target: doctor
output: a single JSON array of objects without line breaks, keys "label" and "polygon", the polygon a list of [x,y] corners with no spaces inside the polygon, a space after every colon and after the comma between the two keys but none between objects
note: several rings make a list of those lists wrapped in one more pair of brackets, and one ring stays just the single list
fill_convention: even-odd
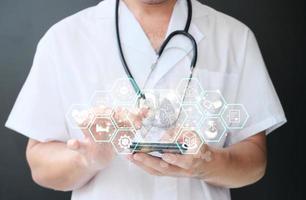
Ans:
[{"label": "doctor", "polygon": [[[99,5],[84,10],[63,20],[52,27],[39,42],[31,71],[19,95],[7,122],[6,126],[30,138],[26,153],[34,181],[44,187],[65,191],[73,190],[72,199],[77,200],[97,199],[132,200],[171,200],[188,199],[226,200],[230,199],[229,188],[241,187],[254,183],[264,176],[266,165],[266,135],[287,121],[267,71],[254,35],[246,26],[235,19],[223,14],[196,1],[192,0],[192,8],[193,12],[189,32],[194,38],[198,46],[198,60],[194,74],[204,89],[219,89],[229,102],[244,104],[251,116],[243,130],[230,132],[217,144],[204,146],[197,155],[179,155],[165,154],[161,159],[144,154],[136,154],[127,158],[116,155],[110,144],[95,144],[85,133],[67,128],[65,114],[72,103],[86,103],[95,90],[108,90],[118,78],[126,77],[118,52],[115,27],[115,0],[104,0]],[[143,88],[151,88],[174,89],[182,78],[188,77],[192,47],[185,37],[178,36],[170,42],[158,64],[154,66],[157,51],[167,35],[174,31],[183,29],[187,18],[187,7],[186,0],[121,0],[119,10],[119,23],[122,46],[127,62],[136,81]],[[135,119],[142,119],[144,113],[137,113]]]}]

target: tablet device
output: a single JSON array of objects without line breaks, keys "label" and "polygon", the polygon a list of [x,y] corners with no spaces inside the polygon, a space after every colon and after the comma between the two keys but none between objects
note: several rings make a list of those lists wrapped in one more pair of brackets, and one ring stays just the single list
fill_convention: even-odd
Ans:
[{"label": "tablet device", "polygon": [[138,152],[144,153],[148,153],[157,152],[162,154],[165,153],[170,153],[181,154],[188,150],[187,146],[183,144],[171,143],[146,143],[138,142],[140,143],[134,142],[130,145],[130,150],[131,150],[135,153],[140,153]]}]

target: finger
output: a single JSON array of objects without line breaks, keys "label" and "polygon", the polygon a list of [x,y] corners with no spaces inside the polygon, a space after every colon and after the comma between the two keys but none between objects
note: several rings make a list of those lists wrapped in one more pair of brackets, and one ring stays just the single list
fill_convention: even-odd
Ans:
[{"label": "finger", "polygon": [[68,149],[79,152],[80,153],[84,154],[87,150],[88,144],[89,146],[91,142],[89,138],[85,138],[83,141],[74,139],[72,139],[68,141],[67,141],[66,145]]},{"label": "finger", "polygon": [[117,107],[114,111],[113,115],[112,115],[114,119],[117,123],[120,122],[121,122],[121,117],[123,112],[123,108],[119,107]]},{"label": "finger", "polygon": [[165,175],[180,176],[182,173],[181,169],[175,166],[173,166],[159,158],[147,154],[141,153],[137,153],[133,155],[133,160],[138,161],[138,163],[143,165],[144,166],[151,168]]},{"label": "finger", "polygon": [[133,161],[133,154],[129,154],[125,156],[129,161]]},{"label": "finger", "polygon": [[174,141],[176,137],[179,132],[179,128],[175,127],[176,128],[172,128],[168,130],[163,134],[161,139],[159,140],[162,142],[172,142]]},{"label": "finger", "polygon": [[131,111],[129,116],[130,118],[133,122],[136,128],[136,129],[140,129],[142,125],[142,121],[147,117],[149,109],[147,108],[139,108],[141,109],[136,109]]},{"label": "finger", "polygon": [[150,174],[154,176],[162,176],[164,175],[160,172],[150,167],[148,167],[142,163],[135,160],[132,161],[132,162],[145,171]]},{"label": "finger", "polygon": [[142,117],[141,117],[138,115],[131,113],[129,115],[129,119],[131,120],[133,124],[136,129],[140,129],[142,126],[142,119],[143,121]]},{"label": "finger", "polygon": [[162,160],[163,160],[168,163],[175,166],[182,168],[187,170],[191,168],[194,162],[194,158],[193,155],[182,155],[176,154],[166,153],[162,155]]},{"label": "finger", "polygon": [[76,150],[78,150],[80,146],[79,141],[75,139],[70,139],[72,140],[68,140],[66,144],[67,145],[67,149],[68,148],[75,151]]},{"label": "finger", "polygon": [[142,119],[147,117],[149,113],[149,108],[143,107],[145,108],[141,108],[139,112],[139,115]]},{"label": "finger", "polygon": [[[91,108],[87,110],[85,111],[87,112],[84,111],[83,115],[87,114],[85,115],[87,115],[85,121],[83,123],[79,124],[78,125],[80,129],[85,137],[91,137],[91,135],[89,131],[89,128],[83,128],[85,127],[84,124],[87,124],[88,127],[90,122],[91,123],[93,118],[91,114],[96,114],[94,110],[96,108]],[[99,112],[98,110],[97,112]],[[91,126],[93,126],[92,124]]]},{"label": "finger", "polygon": [[121,128],[131,128],[132,125],[136,125],[134,123],[135,119],[135,115],[130,112],[127,108],[118,107],[113,115],[115,121],[117,125]]},{"label": "finger", "polygon": [[215,150],[214,147],[209,146],[206,144],[204,144],[199,153],[198,157],[206,161],[207,162],[211,162],[213,158],[213,156],[212,152],[216,151]]},{"label": "finger", "polygon": [[136,129],[140,129],[141,128],[143,119],[146,117],[148,110],[147,108],[135,109],[130,109],[119,107],[115,110],[114,116],[113,114],[114,119],[118,125],[124,127],[132,125],[130,124],[132,123]]}]

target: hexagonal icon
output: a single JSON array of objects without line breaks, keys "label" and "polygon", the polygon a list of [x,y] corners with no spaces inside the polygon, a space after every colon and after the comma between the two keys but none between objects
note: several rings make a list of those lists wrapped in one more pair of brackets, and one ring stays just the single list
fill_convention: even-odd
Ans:
[{"label": "hexagonal icon", "polygon": [[222,121],[220,117],[208,117],[204,119],[199,129],[199,133],[203,138],[206,143],[216,143],[220,142],[220,141],[226,132],[226,128]]},{"label": "hexagonal icon", "polygon": [[204,143],[204,142],[195,129],[183,128],[180,132],[176,140],[176,143],[180,150],[182,154],[197,154],[201,148]]},{"label": "hexagonal icon", "polygon": [[243,129],[249,117],[249,115],[247,112],[246,108],[241,104],[227,104],[223,111],[221,116],[226,125],[227,128],[230,129]]},{"label": "hexagonal icon", "polygon": [[123,129],[121,128],[128,129],[134,128],[133,120],[131,115],[132,115],[130,110],[127,106],[121,105],[123,106],[117,106],[113,111],[111,115],[112,118],[115,123],[115,124],[118,129]]},{"label": "hexagonal icon", "polygon": [[216,116],[220,114],[226,103],[224,99],[224,98],[219,90],[214,90],[212,91],[207,91],[203,92],[200,100],[199,103],[201,110],[206,116]]},{"label": "hexagonal icon", "polygon": [[199,81],[195,78],[189,79],[190,78],[186,78],[181,80],[176,90],[177,93],[181,102],[189,104],[190,103],[194,103],[198,102],[201,98],[201,93],[202,95],[203,90]]},{"label": "hexagonal icon", "polygon": [[130,147],[132,144],[135,138],[135,131],[132,129],[128,129],[124,130],[118,130],[113,138],[111,142],[113,146],[118,154],[130,154],[134,153],[134,149],[136,148],[131,149]]},{"label": "hexagonal icon", "polygon": [[104,116],[97,116],[92,122],[89,127],[89,131],[93,138],[95,142],[110,142],[112,138],[116,131],[116,128],[113,122],[110,117]]},{"label": "hexagonal icon", "polygon": [[114,107],[114,101],[111,94],[111,91],[110,91],[99,90],[95,91],[91,98],[90,102],[90,106],[94,108],[94,111],[96,115],[111,115],[113,107]]},{"label": "hexagonal icon", "polygon": [[132,86],[136,84],[134,80],[129,78],[120,78],[122,79],[118,79],[113,86],[112,90],[111,91],[112,96],[115,101],[117,105],[128,104],[133,104],[137,98],[137,94]]},{"label": "hexagonal icon", "polygon": [[183,124],[183,127],[188,128],[195,128],[199,126],[201,121],[203,118],[204,117],[202,112],[200,110],[199,106],[196,104],[184,104],[186,105],[182,105],[182,107],[184,111],[186,114],[186,118]]},{"label": "hexagonal icon", "polygon": [[66,119],[68,123],[69,126],[74,129],[84,129],[88,128],[89,124],[90,124],[94,117],[94,114],[90,108],[89,105],[85,104],[74,104],[70,106],[66,114]]},{"label": "hexagonal icon", "polygon": [[148,115],[144,121],[144,125],[149,125],[154,127],[163,128],[169,128],[175,126],[176,123],[179,117],[179,116],[181,109],[181,105],[174,90],[146,90],[145,93],[146,99],[142,100],[140,100],[138,106],[139,108],[146,107],[149,109]]},{"label": "hexagonal icon", "polygon": [[[181,108],[179,116],[177,121],[175,127],[180,128],[184,127],[185,124],[188,117],[186,112],[185,109],[184,110],[182,105]],[[188,126],[188,123],[187,124]]]}]

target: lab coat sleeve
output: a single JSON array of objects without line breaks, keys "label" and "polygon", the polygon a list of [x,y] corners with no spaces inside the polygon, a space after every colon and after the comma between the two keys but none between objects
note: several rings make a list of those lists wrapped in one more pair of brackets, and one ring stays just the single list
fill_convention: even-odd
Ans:
[{"label": "lab coat sleeve", "polygon": [[5,127],[7,127],[28,137],[42,142],[55,140],[60,141],[65,141],[69,139],[69,135],[66,129],[65,122],[65,116],[62,105],[60,92],[59,90],[56,63],[52,53],[53,49],[53,43],[51,33],[47,33],[41,40],[38,45],[31,70],[10,114]]},{"label": "lab coat sleeve", "polygon": [[245,48],[240,77],[239,90],[238,88],[236,103],[243,104],[245,107],[249,117],[244,127],[239,130],[231,130],[228,135],[226,145],[229,145],[237,143],[251,136],[263,131],[268,134],[285,123],[287,121],[279,99],[268,73],[256,39],[252,31],[248,30]]}]

